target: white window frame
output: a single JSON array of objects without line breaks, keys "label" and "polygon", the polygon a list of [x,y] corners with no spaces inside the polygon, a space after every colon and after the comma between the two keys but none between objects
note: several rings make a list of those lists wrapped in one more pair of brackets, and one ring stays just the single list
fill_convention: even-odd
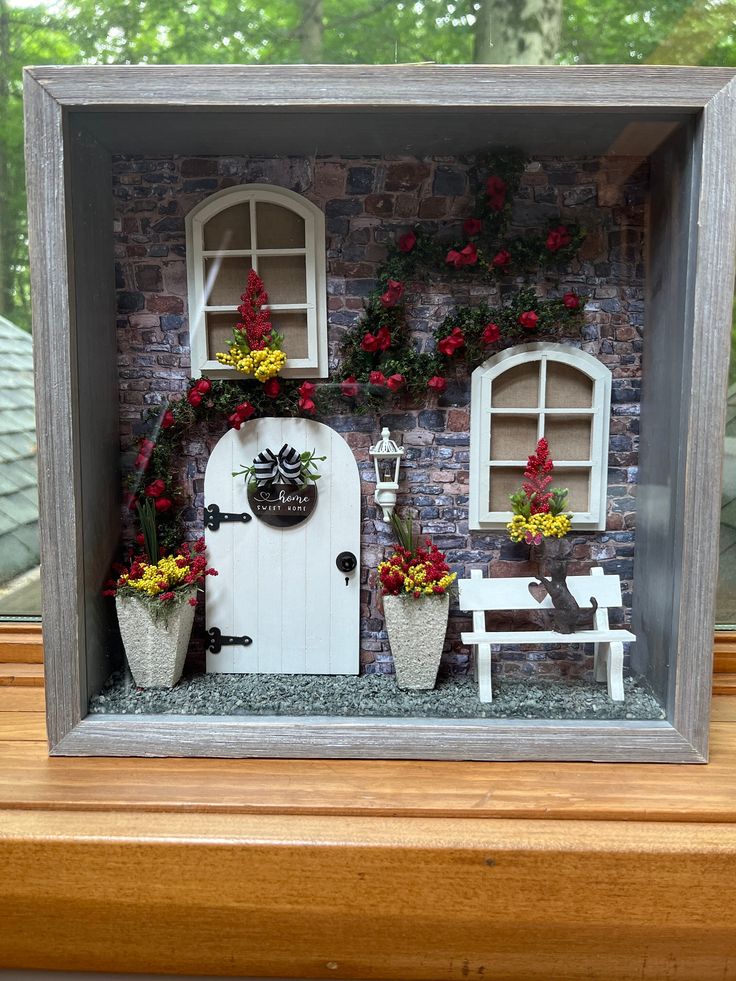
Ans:
[{"label": "white window frame", "polygon": [[[268,184],[253,183],[224,189],[211,195],[191,210],[186,217],[186,236],[189,316],[192,377],[242,378],[241,374],[230,367],[220,364],[208,350],[206,313],[233,313],[233,326],[237,320],[237,304],[205,306],[205,259],[236,257],[249,257],[257,273],[259,257],[305,255],[306,281],[306,303],[268,303],[271,311],[305,311],[307,316],[307,358],[288,358],[281,374],[285,377],[328,377],[325,226],[324,214],[318,207],[294,191]],[[271,203],[294,212],[304,219],[305,243],[304,248],[258,249],[257,238],[256,203]],[[251,227],[251,248],[238,250],[204,250],[204,225],[220,212],[243,203],[249,203]]]},{"label": "white window frame", "polygon": [[[490,511],[489,504],[493,468],[519,468],[519,487],[529,454],[518,460],[491,460],[491,418],[494,413],[520,417],[538,416],[537,439],[545,435],[545,419],[550,416],[592,416],[591,453],[588,461],[555,459],[555,468],[573,467],[579,469],[584,465],[590,468],[590,511],[573,513],[572,526],[580,530],[606,530],[608,453],[612,375],[610,370],[593,356],[569,345],[538,342],[513,347],[500,352],[473,371],[471,394],[469,518],[470,530],[505,528],[512,515],[511,511]],[[586,375],[593,383],[591,408],[545,408],[546,366],[549,361],[563,363]],[[538,407],[500,408],[492,409],[492,394],[494,381],[510,369],[531,361],[540,362]]]}]

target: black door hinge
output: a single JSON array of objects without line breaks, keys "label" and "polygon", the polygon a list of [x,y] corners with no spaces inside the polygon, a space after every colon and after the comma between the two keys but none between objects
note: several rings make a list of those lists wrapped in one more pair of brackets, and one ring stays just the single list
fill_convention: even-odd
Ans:
[{"label": "black door hinge", "polygon": [[204,515],[205,528],[212,531],[217,531],[221,523],[228,522],[239,522],[246,523],[252,520],[252,516],[246,512],[239,513],[221,512],[218,505],[212,504],[205,508]]},{"label": "black door hinge", "polygon": [[209,642],[208,652],[215,654],[220,652],[223,646],[248,646],[252,644],[252,638],[246,635],[240,636],[223,635],[218,627],[213,627],[208,630]]}]

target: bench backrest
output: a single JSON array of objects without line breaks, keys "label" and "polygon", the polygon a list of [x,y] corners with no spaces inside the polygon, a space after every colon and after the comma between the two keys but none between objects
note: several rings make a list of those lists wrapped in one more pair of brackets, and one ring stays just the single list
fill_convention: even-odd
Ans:
[{"label": "bench backrest", "polygon": [[[459,608],[464,611],[484,610],[493,611],[516,610],[552,609],[553,605],[549,596],[545,594],[541,603],[529,592],[529,585],[533,584],[541,590],[536,580],[530,577],[502,578],[483,578],[480,570],[472,570],[472,578],[458,580],[459,596]],[[619,575],[603,575],[599,566],[592,575],[567,577],[568,588],[581,608],[591,608],[591,597],[595,597],[600,608],[613,608],[622,606],[620,579]]]}]

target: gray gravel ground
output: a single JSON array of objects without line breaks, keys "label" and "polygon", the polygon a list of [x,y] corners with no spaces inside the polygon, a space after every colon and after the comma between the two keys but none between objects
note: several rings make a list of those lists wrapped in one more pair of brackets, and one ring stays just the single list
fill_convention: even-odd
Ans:
[{"label": "gray gravel ground", "polygon": [[615,704],[607,696],[605,685],[581,680],[506,680],[495,683],[494,700],[489,704],[480,703],[475,682],[467,677],[444,678],[439,681],[436,689],[428,691],[401,691],[392,675],[332,676],[234,674],[200,674],[185,678],[172,690],[137,689],[129,678],[118,674],[112,677],[103,691],[91,700],[90,713],[217,715],[304,715],[411,717],[573,719],[620,719],[659,720],[666,716],[644,679],[625,679],[625,702]]}]

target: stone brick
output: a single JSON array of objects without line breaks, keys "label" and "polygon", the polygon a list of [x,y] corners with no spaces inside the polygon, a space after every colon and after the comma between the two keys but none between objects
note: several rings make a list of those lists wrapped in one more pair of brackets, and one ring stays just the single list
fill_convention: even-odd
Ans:
[{"label": "stone brick", "polygon": [[387,191],[408,191],[417,189],[430,175],[430,166],[422,161],[405,161],[407,162],[393,163],[389,164],[387,168],[384,186]]},{"label": "stone brick", "polygon": [[433,187],[433,194],[437,197],[446,197],[463,195],[465,193],[467,184],[465,172],[455,167],[443,166],[441,165],[436,167],[434,176]]},{"label": "stone brick", "polygon": [[184,312],[184,304],[182,299],[178,297],[167,295],[155,295],[147,298],[146,303],[146,309],[152,312],[159,313],[166,313],[179,314]]},{"label": "stone brick", "polygon": [[137,289],[143,292],[157,292],[162,290],[162,275],[160,266],[156,265],[137,265],[135,271],[135,276]]},{"label": "stone brick", "polygon": [[366,213],[375,215],[390,216],[393,212],[393,199],[391,195],[387,194],[375,194],[367,197],[364,205]]},{"label": "stone brick", "polygon": [[119,292],[117,296],[117,308],[119,312],[124,314],[142,310],[145,304],[145,299],[142,293],[138,292]]},{"label": "stone brick", "polygon": [[419,207],[419,217],[423,219],[436,219],[445,217],[448,205],[446,198],[442,197],[429,197],[421,199]]},{"label": "stone brick", "polygon": [[204,177],[215,175],[218,171],[218,164],[216,158],[196,157],[183,160],[180,169],[181,176],[185,178]]},{"label": "stone brick", "polygon": [[348,169],[347,176],[346,193],[362,195],[370,194],[374,190],[375,180],[375,169],[371,167],[352,167]]}]

